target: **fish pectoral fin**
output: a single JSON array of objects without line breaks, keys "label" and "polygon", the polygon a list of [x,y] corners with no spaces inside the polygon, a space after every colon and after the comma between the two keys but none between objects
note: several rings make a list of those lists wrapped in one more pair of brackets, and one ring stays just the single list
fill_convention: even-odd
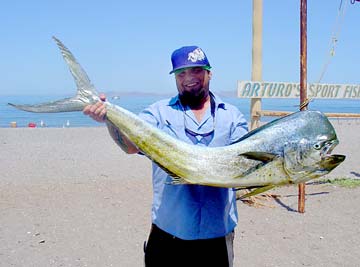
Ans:
[{"label": "fish pectoral fin", "polygon": [[170,175],[171,179],[172,179],[171,182],[168,182],[165,184],[176,185],[191,184],[184,179],[179,177],[174,177]]},{"label": "fish pectoral fin", "polygon": [[267,191],[272,189],[276,186],[274,185],[267,185],[265,186],[259,187],[246,194],[243,195],[237,198],[237,200],[242,200],[242,199],[250,197]]},{"label": "fish pectoral fin", "polygon": [[246,152],[239,155],[242,156],[243,156],[249,159],[253,160],[257,160],[265,163],[269,162],[273,160],[278,156],[275,154],[264,152]]},{"label": "fish pectoral fin", "polygon": [[171,182],[167,182],[167,184],[177,185],[182,184],[189,184],[189,182],[188,182],[183,178],[182,178],[175,174],[171,171],[163,166],[162,166],[158,164],[160,168],[166,172],[170,177],[172,179]]}]

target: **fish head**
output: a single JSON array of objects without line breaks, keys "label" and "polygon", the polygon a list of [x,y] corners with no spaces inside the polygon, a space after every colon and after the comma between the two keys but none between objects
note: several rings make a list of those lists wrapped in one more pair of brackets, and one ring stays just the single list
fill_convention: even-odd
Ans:
[{"label": "fish head", "polygon": [[298,137],[284,144],[284,167],[285,171],[289,176],[292,183],[301,183],[320,177],[329,173],[346,159],[344,155],[331,154],[334,149],[339,143],[337,136],[333,127],[325,115],[319,113],[313,118],[313,121],[307,123],[306,127],[302,127],[298,134]]}]

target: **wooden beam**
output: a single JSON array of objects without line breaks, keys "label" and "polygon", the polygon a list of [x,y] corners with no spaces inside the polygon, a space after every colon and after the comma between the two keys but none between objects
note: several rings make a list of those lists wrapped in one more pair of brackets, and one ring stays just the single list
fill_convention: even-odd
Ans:
[{"label": "wooden beam", "polygon": [[[300,46],[300,107],[302,111],[307,109],[307,52],[307,0],[301,0],[300,13],[300,37],[301,41]],[[301,214],[305,212],[305,183],[301,183],[298,187],[299,194],[298,197],[298,210]]]}]

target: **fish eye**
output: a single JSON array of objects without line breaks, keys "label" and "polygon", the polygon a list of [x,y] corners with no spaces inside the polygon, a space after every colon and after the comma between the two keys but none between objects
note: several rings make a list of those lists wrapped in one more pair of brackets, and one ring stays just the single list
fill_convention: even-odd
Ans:
[{"label": "fish eye", "polygon": [[318,150],[321,149],[322,145],[322,143],[318,143],[314,144],[313,148],[314,146],[314,149]]}]

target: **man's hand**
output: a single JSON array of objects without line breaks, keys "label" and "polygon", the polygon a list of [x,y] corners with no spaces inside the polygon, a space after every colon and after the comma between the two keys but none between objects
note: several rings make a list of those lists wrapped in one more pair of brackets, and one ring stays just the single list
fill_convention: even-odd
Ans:
[{"label": "man's hand", "polygon": [[83,111],[84,114],[89,116],[93,119],[98,122],[105,122],[106,112],[106,108],[104,102],[106,99],[106,98],[105,94],[100,94],[99,97],[102,100],[93,105],[89,105],[84,108]]},{"label": "man's hand", "polygon": [[[125,136],[121,133],[121,132],[112,122],[108,121],[106,122],[108,130],[111,136],[114,140],[121,148],[123,150],[127,153],[129,154],[138,153],[139,149]],[[106,120],[106,107],[104,101],[105,103],[106,98],[105,94],[100,94],[99,96],[101,101],[98,102],[92,105],[89,105],[84,108],[83,111],[84,114],[89,116],[93,119],[98,122],[105,122]]]}]

